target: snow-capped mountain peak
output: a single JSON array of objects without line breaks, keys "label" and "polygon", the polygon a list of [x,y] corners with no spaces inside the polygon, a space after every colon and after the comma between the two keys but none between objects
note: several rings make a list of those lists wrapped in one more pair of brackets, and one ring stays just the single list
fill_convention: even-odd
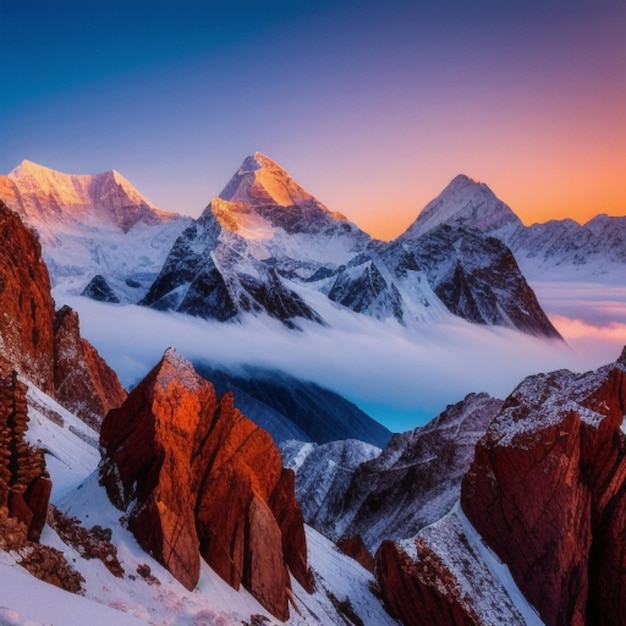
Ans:
[{"label": "snow-capped mountain peak", "polygon": [[90,223],[96,221],[116,226],[126,232],[138,223],[153,224],[174,219],[174,214],[160,210],[117,171],[111,170],[95,174],[80,175],[66,174],[25,159],[21,164],[9,173],[7,177],[16,188],[20,201],[17,209],[27,221],[36,227],[39,220],[46,224],[71,220],[82,223]]},{"label": "snow-capped mountain peak", "polygon": [[464,174],[456,176],[440,194],[425,207],[416,220],[401,237],[414,240],[440,225],[453,223],[458,226],[464,226],[490,234],[496,232],[508,231],[522,224],[519,219],[508,206],[501,201],[485,183],[475,181]]},{"label": "snow-capped mountain peak", "polygon": [[314,201],[318,206],[322,206],[310,194],[297,184],[283,168],[271,159],[257,151],[253,156],[247,157],[240,168],[222,191],[220,197],[225,200],[244,203],[253,206],[261,206],[269,204],[285,207],[299,205],[308,201]]},{"label": "snow-capped mountain peak", "polygon": [[173,213],[161,211],[116,170],[110,170],[95,174],[66,174],[25,159],[6,176],[0,176],[0,198],[30,226],[38,232],[45,260],[51,274],[53,286],[67,293],[81,294],[97,275],[115,293],[111,301],[136,301],[144,295],[157,273],[172,243],[191,221]]}]

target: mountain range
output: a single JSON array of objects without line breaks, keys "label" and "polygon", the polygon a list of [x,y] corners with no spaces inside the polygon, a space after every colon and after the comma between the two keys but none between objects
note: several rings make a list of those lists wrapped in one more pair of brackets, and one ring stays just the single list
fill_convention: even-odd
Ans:
[{"label": "mountain range", "polygon": [[103,275],[115,291],[117,300],[124,302],[136,301],[143,296],[159,271],[169,248],[190,220],[175,214],[159,210],[127,181],[124,177],[114,170],[93,175],[67,175],[26,160],[5,176],[0,176],[0,198],[37,232],[42,245],[44,258],[49,270],[53,288],[65,293],[80,293],[96,275]]},{"label": "mountain range", "polygon": [[93,175],[66,175],[26,161],[0,180],[0,197],[39,233],[55,292],[80,294],[107,302],[136,302],[161,310],[172,310],[219,321],[236,320],[248,314],[267,314],[294,328],[306,320],[324,324],[325,317],[311,294],[320,293],[335,305],[381,320],[394,320],[407,327],[444,321],[452,314],[477,324],[510,327],[535,336],[557,338],[558,334],[545,315],[526,279],[619,281],[626,259],[626,218],[596,217],[582,227],[571,220],[526,226],[486,185],[459,174],[421,213],[402,235],[390,242],[376,241],[339,213],[329,211],[267,156],[258,153],[248,158],[196,221],[159,210],[116,171]]},{"label": "mountain range", "polygon": [[[123,390],[115,373],[81,333],[79,316],[66,305],[57,310],[51,293],[80,293],[106,301],[132,302],[231,323],[250,315],[273,317],[289,329],[323,325],[330,305],[404,328],[458,318],[483,326],[502,326],[545,339],[558,338],[520,270],[524,255],[563,277],[600,276],[607,281],[620,279],[623,218],[596,218],[576,232],[576,251],[524,226],[487,187],[460,175],[395,242],[377,242],[340,215],[328,211],[265,155],[251,156],[197,221],[162,214],[118,175],[65,176],[26,162],[0,181],[0,223],[4,244],[0,251],[0,482],[0,621],[15,624],[242,624],[511,625],[622,624],[626,615],[626,347],[614,362],[581,374],[563,369],[530,375],[502,399],[474,392],[415,430],[392,434],[356,406],[329,390],[271,369],[221,366],[209,358],[192,363],[170,347],[134,389]],[[143,258],[141,245],[149,240],[160,250]],[[515,248],[526,232],[536,245]],[[596,238],[605,236],[613,248],[604,251]],[[120,256],[92,254],[108,246]],[[81,250],[72,271],[72,251]]]}]

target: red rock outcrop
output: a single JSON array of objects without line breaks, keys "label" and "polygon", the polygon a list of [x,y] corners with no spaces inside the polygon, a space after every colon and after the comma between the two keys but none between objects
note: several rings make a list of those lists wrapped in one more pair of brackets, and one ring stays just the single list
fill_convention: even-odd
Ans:
[{"label": "red rock outcrop", "polygon": [[127,395],[116,376],[90,344],[80,337],[78,315],[66,306],[55,315],[54,302],[51,296],[49,275],[41,255],[41,249],[37,236],[23,224],[19,216],[0,202],[0,232],[3,241],[0,251],[0,353],[16,370],[42,390],[97,429],[103,417],[110,408],[120,405]]},{"label": "red rock outcrop", "polygon": [[48,273],[41,256],[41,249],[36,235],[23,225],[19,217],[0,201],[0,277],[0,353],[22,374],[50,395],[54,395],[54,376],[53,372],[54,352],[53,326],[54,322],[54,303],[50,293],[50,283]]},{"label": "red rock outcrop", "polygon": [[[526,624],[520,612],[533,610],[512,601],[498,577],[485,564],[486,554],[478,534],[507,566],[520,590],[547,626],[617,625],[626,623],[626,436],[624,429],[626,410],[626,348],[618,362],[585,374],[575,374],[565,370],[529,377],[513,392],[476,446],[475,457],[462,482],[461,509],[422,530],[413,540],[383,543],[376,556],[376,573],[389,609],[406,624]],[[507,611],[497,617],[494,611]]]},{"label": "red rock outcrop", "polygon": [[594,624],[622,624],[626,619],[626,436],[621,428],[626,414],[626,349],[617,363],[586,374],[578,375],[563,371],[531,377],[525,380],[506,401],[503,410],[477,445],[475,458],[463,482],[461,503],[468,517],[496,554],[507,564],[517,584],[548,626]]},{"label": "red rock outcrop", "polygon": [[78,314],[69,307],[65,306],[56,312],[54,327],[54,342],[55,354],[54,371],[55,393],[58,402],[74,413],[90,426],[99,431],[102,420],[110,409],[119,407],[126,398],[127,394],[114,371],[110,368],[90,343],[80,336],[79,321]]},{"label": "red rock outcrop", "polygon": [[[446,593],[446,583],[452,579],[445,565],[424,551],[419,555],[424,561],[429,560],[429,567],[422,567],[393,541],[387,540],[382,543],[377,555],[377,570],[379,578],[384,581],[385,600],[392,614],[406,626],[427,626],[431,625],[450,626],[476,626],[479,622],[450,594]],[[445,581],[443,585],[436,585],[438,580]]]},{"label": "red rock outcrop", "polygon": [[3,361],[0,365],[0,510],[4,509],[5,514],[20,521],[26,529],[26,538],[31,541],[38,541],[46,519],[47,510],[52,484],[45,468],[43,453],[29,445],[24,438],[28,421],[26,395],[27,387],[18,380],[16,371]]},{"label": "red rock outcrop", "polygon": [[142,546],[169,569],[182,584],[191,590],[199,580],[200,556],[225,580],[235,588],[242,584],[270,611],[281,620],[288,617],[289,568],[303,586],[311,588],[302,516],[294,494],[293,473],[282,468],[280,455],[270,435],[245,417],[234,407],[231,393],[218,400],[212,385],[198,376],[190,364],[169,349],[163,359],[131,393],[121,407],[110,412],[102,423],[101,440],[103,456],[101,479],[112,501],[127,513],[128,525]]},{"label": "red rock outcrop", "polygon": [[508,594],[501,582],[495,579],[482,558],[474,540],[467,535],[460,514],[455,510],[450,514],[420,532],[415,538],[396,542],[387,540],[381,544],[376,557],[376,572],[388,610],[407,626],[492,626],[503,624],[510,626],[527,626],[526,621]]},{"label": "red rock outcrop", "polygon": [[338,540],[337,545],[340,551],[349,556],[361,564],[364,568],[372,573],[374,572],[375,563],[374,558],[365,545],[361,536],[356,534],[355,536]]}]

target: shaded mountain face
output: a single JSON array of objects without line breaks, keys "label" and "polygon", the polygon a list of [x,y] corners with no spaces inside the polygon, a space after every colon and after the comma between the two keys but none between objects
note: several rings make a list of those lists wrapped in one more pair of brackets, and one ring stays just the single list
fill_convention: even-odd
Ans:
[{"label": "shaded mountain face", "polygon": [[111,411],[103,423],[100,440],[104,455],[101,467],[101,478],[112,501],[126,513],[129,527],[142,547],[168,568],[179,581],[190,590],[198,583],[201,557],[227,582],[236,589],[242,584],[274,615],[283,620],[289,617],[288,600],[290,583],[288,571],[307,589],[312,590],[302,516],[295,497],[293,472],[283,469],[280,455],[270,436],[234,408],[232,394],[218,398],[212,385],[198,376],[191,365],[170,349],[149,375],[131,393],[120,409]]},{"label": "shaded mountain face", "polygon": [[236,404],[247,416],[270,433],[277,444],[290,439],[295,439],[306,442],[324,443],[336,440],[355,439],[377,446],[384,446],[391,436],[391,432],[352,403],[335,393],[312,383],[300,380],[281,372],[250,367],[237,374],[198,362],[194,365],[199,373],[213,384],[218,394],[233,392]]},{"label": "shaded mountain face", "polygon": [[443,321],[453,314],[479,324],[499,325],[550,338],[558,337],[506,248],[480,234],[458,227],[477,219],[488,231],[509,232],[520,220],[484,186],[479,186],[480,198],[472,197],[476,183],[460,176],[402,237],[391,243],[376,242],[339,214],[331,213],[311,195],[300,187],[280,166],[258,152],[247,159],[217,199],[213,199],[201,217],[179,237],[142,304],[162,310],[174,310],[221,321],[240,318],[245,313],[266,314],[296,328],[299,318],[323,322],[325,314],[313,306],[307,295],[317,290],[338,306],[382,320],[393,319],[405,326]]},{"label": "shaded mountain face", "polygon": [[91,280],[83,290],[80,295],[90,298],[97,301],[113,303],[119,303],[119,300],[106,280],[102,275],[98,274]]},{"label": "shaded mountain face", "polygon": [[[497,623],[525,623],[519,612],[534,615],[526,601],[536,608],[543,623],[552,626],[559,624],[621,624],[626,603],[626,544],[623,539],[626,520],[626,435],[623,428],[626,411],[626,347],[617,362],[580,375],[564,370],[529,377],[513,391],[478,442],[473,460],[462,481],[460,505],[452,514],[418,533],[414,539],[383,543],[377,555],[378,578],[389,606],[407,624],[423,624],[418,615],[426,616],[431,623],[474,624]],[[513,588],[484,547],[483,540],[506,566],[525,600],[513,593]],[[495,615],[506,607],[507,616]]]},{"label": "shaded mountain face", "polygon": [[[0,198],[39,234],[45,260],[51,274],[53,286],[66,293],[79,294],[94,276],[100,274],[110,283],[118,299],[126,301],[138,301],[158,272],[171,245],[190,220],[159,210],[115,170],[93,175],[72,175],[64,174],[26,160],[6,176],[0,177]],[[138,287],[129,287],[127,280],[133,281]]]},{"label": "shaded mountain face", "polygon": [[384,539],[399,539],[412,536],[421,528],[436,521],[448,512],[460,496],[461,481],[473,458],[474,446],[502,405],[502,401],[483,394],[469,394],[463,401],[451,406],[428,424],[411,431],[394,435],[381,452],[358,441],[336,442],[317,447],[306,444],[297,446],[290,441],[281,447],[286,464],[296,470],[296,492],[302,504],[305,521],[334,541],[360,536],[368,550],[375,551]]},{"label": "shaded mountain face", "polygon": [[443,224],[429,230],[415,241],[406,233],[393,243],[386,254],[387,263],[398,268],[411,264],[422,269],[435,293],[452,313],[473,322],[486,325],[515,328],[530,335],[559,339],[560,335],[544,313],[533,291],[522,274],[510,249],[496,238],[484,236],[476,231]]},{"label": "shaded mountain face", "polygon": [[524,225],[506,204],[500,201],[486,185],[461,175],[455,178],[442,193],[425,207],[416,220],[401,237],[404,241],[415,241],[443,225],[471,230],[497,238],[511,249],[525,277],[531,280],[574,280],[589,279],[612,282],[623,282],[622,278],[626,270],[626,217],[611,217],[600,214],[582,226],[572,219],[554,220],[541,224]]}]

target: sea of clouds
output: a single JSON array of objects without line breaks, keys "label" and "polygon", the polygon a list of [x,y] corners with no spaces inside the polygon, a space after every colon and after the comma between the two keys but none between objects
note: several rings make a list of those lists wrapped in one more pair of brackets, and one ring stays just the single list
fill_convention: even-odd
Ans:
[{"label": "sea of clouds", "polygon": [[82,334],[96,346],[128,389],[137,384],[171,345],[192,361],[208,361],[221,367],[234,368],[243,364],[282,370],[293,376],[312,381],[339,393],[394,431],[407,430],[425,422],[472,391],[485,391],[500,397],[506,396],[528,374],[563,368],[584,371],[617,359],[626,340],[626,288],[617,287],[610,292],[587,285],[570,286],[565,290],[559,285],[543,284],[535,287],[542,304],[567,343],[543,340],[505,329],[479,326],[451,317],[449,322],[410,331],[393,322],[384,323],[331,306],[322,313],[328,326],[305,322],[299,331],[289,330],[277,321],[264,318],[249,318],[240,323],[216,323],[176,313],[164,313],[138,306],[106,304],[75,296],[57,296],[57,304],[67,303],[79,312]]}]

